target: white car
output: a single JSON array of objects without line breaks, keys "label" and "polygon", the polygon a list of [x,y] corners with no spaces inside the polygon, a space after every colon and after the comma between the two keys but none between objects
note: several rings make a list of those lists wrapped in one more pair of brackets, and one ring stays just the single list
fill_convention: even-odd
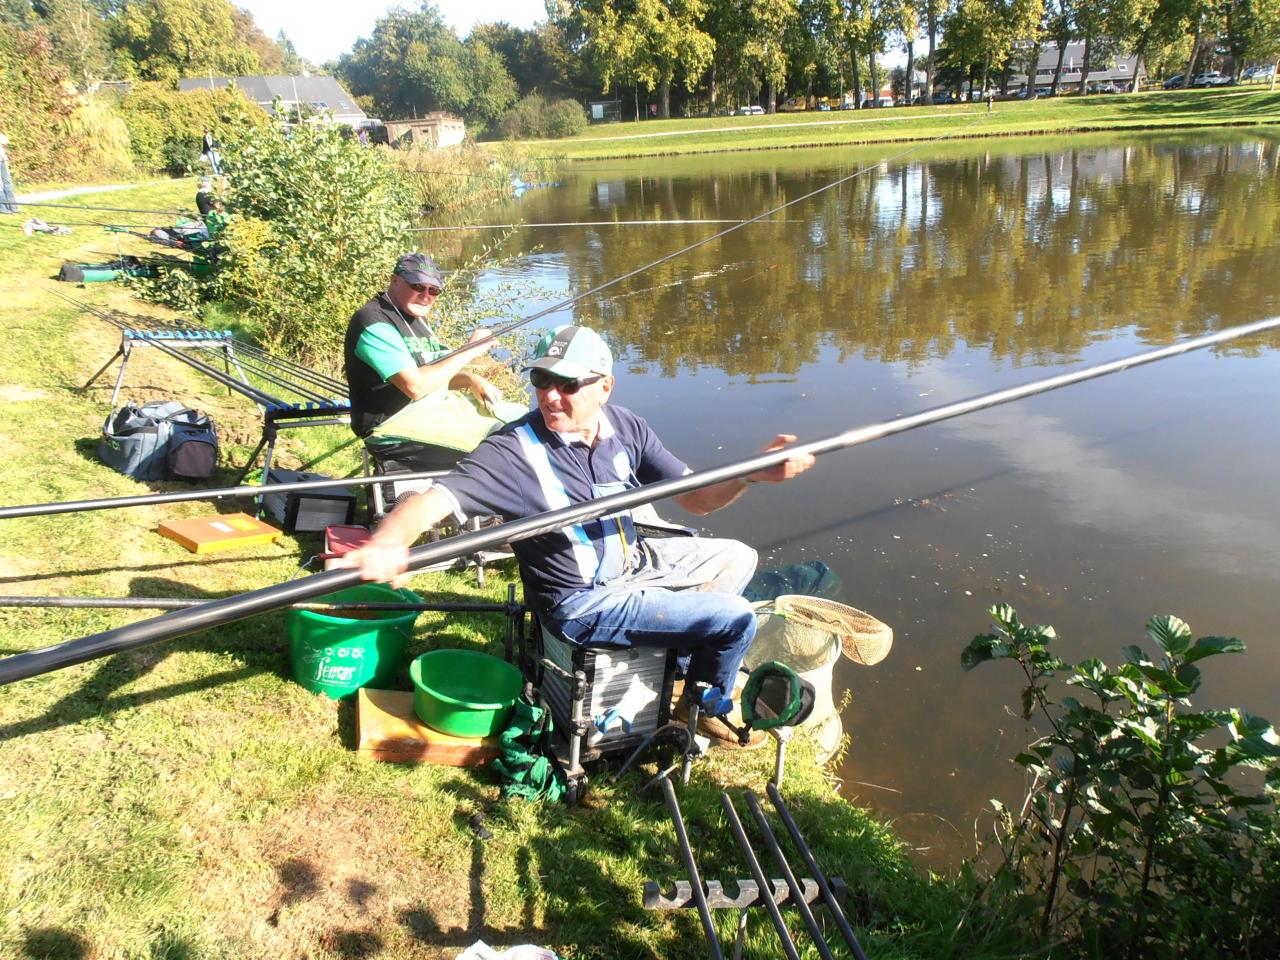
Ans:
[{"label": "white car", "polygon": [[756,115],[763,115],[765,111],[762,106],[756,105],[738,107],[736,113],[741,116]]}]

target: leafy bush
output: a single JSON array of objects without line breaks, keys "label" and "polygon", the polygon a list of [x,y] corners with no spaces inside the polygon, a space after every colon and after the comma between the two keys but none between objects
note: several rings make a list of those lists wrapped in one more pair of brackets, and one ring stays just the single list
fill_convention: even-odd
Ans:
[{"label": "leafy bush", "polygon": [[95,99],[78,98],[79,102],[65,121],[66,142],[77,146],[75,153],[75,164],[60,175],[80,172],[96,178],[131,174],[134,169],[129,131],[120,116],[104,102]]},{"label": "leafy bush", "polygon": [[553,102],[548,106],[545,117],[545,136],[549,138],[561,138],[573,136],[585,130],[588,125],[588,117],[582,104],[575,100],[564,99]]},{"label": "leafy bush", "polygon": [[206,128],[215,130],[215,136],[225,144],[242,135],[241,128],[266,125],[267,118],[264,113],[248,103],[240,92],[232,89],[177,91],[158,83],[136,83],[121,100],[117,108],[129,130],[135,163],[142,169],[187,174],[199,168],[200,142]]},{"label": "leafy bush", "polygon": [[[1245,644],[1235,638],[1203,637],[1193,641],[1189,626],[1173,616],[1150,619],[1146,635],[1161,651],[1154,659],[1136,645],[1123,648],[1125,662],[1112,670],[1095,658],[1076,665],[1066,683],[1087,695],[1087,703],[1070,696],[1052,699],[1048,681],[1068,666],[1049,651],[1053,627],[1023,625],[1011,606],[990,608],[998,630],[975,638],[961,657],[966,671],[992,659],[1016,661],[1026,681],[1021,697],[1023,719],[1039,718],[1048,731],[1014,759],[1032,777],[1029,793],[1017,812],[997,803],[999,865],[982,892],[987,908],[1015,925],[1034,926],[1042,942],[1065,941],[1068,955],[1119,957],[1188,956],[1280,956],[1280,839],[1274,798],[1280,783],[1280,739],[1270,723],[1237,709],[1192,711],[1190,697],[1201,685],[1199,661],[1221,654],[1242,652]],[[1249,792],[1243,770],[1263,772],[1264,794]]]},{"label": "leafy bush", "polygon": [[239,136],[224,145],[227,165],[236,172],[230,181],[229,208],[235,212],[221,260],[220,277],[224,294],[240,301],[268,347],[330,369],[339,365],[346,325],[352,313],[385,282],[398,255],[409,247],[407,228],[416,211],[406,179],[382,150],[365,149],[330,125],[303,125],[289,132],[276,123]]},{"label": "leafy bush", "polygon": [[585,129],[588,122],[586,114],[581,104],[573,100],[559,100],[549,103],[539,94],[535,92],[524,97],[505,113],[499,125],[502,135],[506,139],[550,139],[571,136]]},{"label": "leafy bush", "polygon": [[59,133],[72,111],[72,102],[61,86],[65,75],[52,60],[52,49],[43,31],[36,29],[26,31],[0,22],[0,127],[12,141],[7,149],[13,174],[17,179],[46,180],[65,177],[74,155]]}]

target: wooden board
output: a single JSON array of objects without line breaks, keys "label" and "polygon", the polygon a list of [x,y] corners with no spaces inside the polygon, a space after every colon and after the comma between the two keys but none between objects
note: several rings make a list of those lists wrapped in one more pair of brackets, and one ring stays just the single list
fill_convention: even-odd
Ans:
[{"label": "wooden board", "polygon": [[222,515],[166,521],[159,525],[158,533],[176,541],[189,550],[198,554],[270,542],[282,536],[281,531],[244,513]]},{"label": "wooden board", "polygon": [[358,752],[373,759],[397,762],[418,761],[451,766],[474,766],[484,764],[499,756],[498,736],[484,739],[467,739],[450,736],[430,728],[421,722],[413,711],[413,692],[379,690],[360,688],[357,699],[357,724]]}]

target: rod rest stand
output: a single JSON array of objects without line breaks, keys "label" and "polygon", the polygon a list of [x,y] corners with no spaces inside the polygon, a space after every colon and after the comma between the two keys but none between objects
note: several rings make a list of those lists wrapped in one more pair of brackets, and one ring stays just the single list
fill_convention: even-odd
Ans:
[{"label": "rod rest stand", "polygon": [[[705,880],[704,889],[707,905],[712,909],[742,909],[760,905],[763,901],[760,889],[754,879],[738,879],[733,881],[737,888],[737,896],[729,896],[720,880]],[[686,880],[676,881],[672,893],[663,893],[658,882],[646,881],[643,886],[643,908],[650,910],[672,910],[694,908],[696,904],[691,884]],[[787,906],[793,902],[785,879],[771,877],[772,898],[778,906]],[[799,877],[805,903],[822,905],[822,894],[816,880]],[[841,901],[846,900],[848,889],[842,878],[834,877],[829,880],[834,895]]]}]

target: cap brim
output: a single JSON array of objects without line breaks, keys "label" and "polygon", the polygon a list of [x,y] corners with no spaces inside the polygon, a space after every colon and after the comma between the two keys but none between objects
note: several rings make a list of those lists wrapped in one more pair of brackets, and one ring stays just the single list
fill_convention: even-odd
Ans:
[{"label": "cap brim", "polygon": [[439,287],[443,287],[443,281],[440,276],[428,272],[418,271],[405,271],[398,274],[408,283],[413,284],[429,283]]},{"label": "cap brim", "polygon": [[523,373],[533,369],[540,369],[559,377],[567,379],[578,379],[603,375],[599,372],[562,358],[542,357],[521,368]]}]

